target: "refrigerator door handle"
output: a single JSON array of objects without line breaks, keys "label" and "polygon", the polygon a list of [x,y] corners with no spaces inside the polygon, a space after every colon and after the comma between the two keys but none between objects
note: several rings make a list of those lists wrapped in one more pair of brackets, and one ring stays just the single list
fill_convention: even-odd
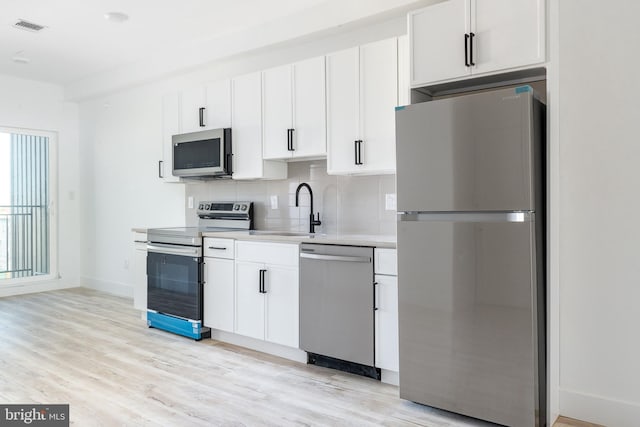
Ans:
[{"label": "refrigerator door handle", "polygon": [[533,222],[535,218],[535,213],[531,211],[507,212],[498,212],[398,212],[398,220],[404,222],[429,221],[445,221],[468,222],[513,222],[518,223],[529,222]]}]

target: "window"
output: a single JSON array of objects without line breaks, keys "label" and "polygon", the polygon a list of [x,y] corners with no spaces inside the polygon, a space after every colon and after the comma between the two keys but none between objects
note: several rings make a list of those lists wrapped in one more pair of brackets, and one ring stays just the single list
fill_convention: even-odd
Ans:
[{"label": "window", "polygon": [[52,150],[55,139],[55,134],[42,132],[0,128],[0,284],[27,278],[51,277],[53,261],[55,257],[52,251],[52,242],[55,235],[52,225],[52,185]]}]

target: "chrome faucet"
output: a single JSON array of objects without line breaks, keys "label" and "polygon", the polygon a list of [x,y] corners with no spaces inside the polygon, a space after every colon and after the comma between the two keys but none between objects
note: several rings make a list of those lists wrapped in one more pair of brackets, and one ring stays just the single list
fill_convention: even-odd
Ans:
[{"label": "chrome faucet", "polygon": [[307,188],[310,196],[310,216],[309,214],[310,222],[310,233],[315,233],[315,226],[321,225],[320,216],[319,211],[317,214],[317,220],[314,215],[313,204],[313,193],[311,187],[306,183],[300,183],[296,190],[295,205],[297,208],[299,205],[299,192],[303,187]]}]

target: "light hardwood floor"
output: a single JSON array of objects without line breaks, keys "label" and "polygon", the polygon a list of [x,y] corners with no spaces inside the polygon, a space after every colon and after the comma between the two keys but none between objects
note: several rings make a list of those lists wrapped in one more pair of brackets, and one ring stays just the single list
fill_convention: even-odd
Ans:
[{"label": "light hardwood floor", "polygon": [[256,426],[260,425],[359,426],[375,425],[398,426],[486,426],[490,424],[401,400],[397,388],[370,379],[286,360],[211,340],[196,341],[147,327],[129,300],[86,289],[80,288],[37,294],[0,298],[0,403],[69,403],[71,425],[84,426]]}]

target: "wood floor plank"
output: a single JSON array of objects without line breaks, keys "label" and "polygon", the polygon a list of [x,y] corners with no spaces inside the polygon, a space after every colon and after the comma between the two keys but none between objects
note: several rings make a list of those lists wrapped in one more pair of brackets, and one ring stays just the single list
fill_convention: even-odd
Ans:
[{"label": "wood floor plank", "polygon": [[490,424],[398,399],[398,388],[374,380],[329,369],[302,364],[212,340],[195,341],[145,326],[130,300],[82,288],[0,298],[0,403],[70,403],[71,424],[80,426],[399,426],[457,427],[466,426],[486,426]]}]

